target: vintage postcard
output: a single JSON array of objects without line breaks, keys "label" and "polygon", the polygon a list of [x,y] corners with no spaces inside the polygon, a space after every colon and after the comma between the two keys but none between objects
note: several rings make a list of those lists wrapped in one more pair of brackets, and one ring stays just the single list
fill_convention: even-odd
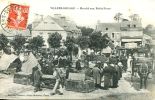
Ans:
[{"label": "vintage postcard", "polygon": [[155,100],[155,12],[155,0],[0,0],[0,99],[68,99],[90,99],[113,100]]}]

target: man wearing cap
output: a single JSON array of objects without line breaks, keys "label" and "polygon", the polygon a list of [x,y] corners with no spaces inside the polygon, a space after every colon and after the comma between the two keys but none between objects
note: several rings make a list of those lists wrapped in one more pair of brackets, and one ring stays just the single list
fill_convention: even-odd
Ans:
[{"label": "man wearing cap", "polygon": [[146,90],[146,84],[149,73],[149,69],[147,63],[146,62],[142,62],[141,66],[138,68],[138,73],[140,77],[140,88],[141,90],[143,86],[143,84]]},{"label": "man wearing cap", "polygon": [[97,88],[101,88],[101,75],[102,71],[100,70],[101,62],[99,60],[93,69],[92,68],[93,77],[96,89]]},{"label": "man wearing cap", "polygon": [[34,92],[41,91],[42,90],[40,84],[41,86],[41,79],[43,74],[42,73],[38,67],[38,65],[33,68],[34,73],[33,71],[33,75],[34,79],[33,77],[34,81],[34,85],[35,87]]}]

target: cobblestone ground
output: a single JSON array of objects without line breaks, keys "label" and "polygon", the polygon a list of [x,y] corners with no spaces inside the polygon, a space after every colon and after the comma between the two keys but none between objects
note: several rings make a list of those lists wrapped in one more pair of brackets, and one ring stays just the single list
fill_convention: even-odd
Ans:
[{"label": "cobblestone ground", "polygon": [[[152,89],[152,91],[151,92],[147,90],[136,90],[131,82],[126,80],[125,78],[129,76],[125,73],[124,75],[123,73],[123,77],[119,82],[119,87],[114,89],[110,88],[109,90],[103,90],[99,89],[89,93],[81,93],[77,92],[67,91],[64,90],[64,95],[59,95],[57,94],[53,96],[50,95],[51,91],[50,89],[45,89],[44,87],[43,91],[36,92],[33,92],[34,87],[29,85],[28,86],[19,84],[13,83],[13,78],[12,76],[8,76],[6,75],[0,74],[0,97],[3,98],[18,98],[22,99],[31,98],[48,99],[94,99],[111,100],[153,100],[153,93],[154,89],[150,87],[148,87]],[[155,86],[152,83],[153,87]]]},{"label": "cobblestone ground", "polygon": [[[147,89],[150,93],[148,94],[151,95],[154,100],[155,100],[155,73],[153,73],[151,78],[148,78],[147,83]],[[139,88],[140,88],[140,82],[139,84],[140,80],[138,77],[133,77],[132,81],[131,82],[131,77],[126,77],[125,79],[129,81],[131,83],[131,87],[132,85],[136,90],[141,91]],[[130,75],[129,74],[129,76],[130,76]]]}]

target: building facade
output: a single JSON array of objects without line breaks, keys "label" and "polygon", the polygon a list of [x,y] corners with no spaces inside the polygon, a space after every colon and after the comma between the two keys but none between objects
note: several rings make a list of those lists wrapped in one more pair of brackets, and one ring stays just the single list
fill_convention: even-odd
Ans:
[{"label": "building facade", "polygon": [[143,43],[143,30],[141,22],[133,21],[122,21],[124,22],[116,23],[98,23],[96,27],[96,31],[100,31],[104,34],[108,34],[108,35],[113,42],[116,48],[117,45],[118,46],[126,48],[137,48],[137,47],[142,45]]},{"label": "building facade", "polygon": [[120,40],[121,38],[121,32],[120,27],[120,23],[98,23],[96,27],[95,31],[101,31],[102,33],[102,35],[107,34],[114,44],[116,47],[117,45],[120,46],[121,44]]},{"label": "building facade", "polygon": [[143,30],[141,22],[137,21],[125,21],[121,22],[120,31],[121,29],[121,46],[127,48],[136,48],[142,45],[143,45]]},{"label": "building facade", "polygon": [[40,36],[43,37],[43,38],[45,42],[45,45],[48,49],[49,46],[47,41],[50,34],[57,32],[60,34],[61,34],[62,38],[62,40],[66,40],[67,34],[67,32],[59,25],[53,20],[51,16],[48,16],[46,17],[40,21],[41,22],[36,25],[36,23],[34,27],[32,23],[32,25],[33,29],[32,27],[32,37]]}]

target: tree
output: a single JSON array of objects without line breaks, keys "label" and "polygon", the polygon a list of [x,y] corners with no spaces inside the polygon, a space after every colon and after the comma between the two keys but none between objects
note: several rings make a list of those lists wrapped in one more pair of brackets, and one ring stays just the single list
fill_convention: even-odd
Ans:
[{"label": "tree", "polygon": [[62,37],[61,34],[60,34],[57,32],[54,33],[49,35],[48,42],[50,46],[50,47],[54,48],[54,56],[55,54],[55,49],[61,46],[61,41]]},{"label": "tree", "polygon": [[143,33],[149,35],[151,35],[155,33],[155,27],[153,25],[149,24],[143,29]]},{"label": "tree", "polygon": [[16,35],[12,41],[10,43],[13,47],[14,49],[17,53],[18,55],[20,52],[23,48],[26,41],[26,38],[24,36],[20,35]]},{"label": "tree", "polygon": [[58,56],[67,56],[68,54],[67,49],[64,45],[62,48],[61,46],[57,53]]},{"label": "tree", "polygon": [[5,50],[7,47],[7,43],[8,45],[9,41],[5,35],[4,34],[0,34],[0,50],[6,51]]},{"label": "tree", "polygon": [[89,47],[92,49],[96,52],[100,51],[100,53],[102,49],[107,47],[108,45],[109,39],[108,41],[108,36],[107,35],[103,35],[103,37],[101,32],[95,32],[91,34],[90,37],[90,43]]},{"label": "tree", "polygon": [[71,62],[72,60],[72,55],[74,55],[72,54],[77,55],[78,51],[78,46],[76,44],[76,39],[73,37],[67,37],[65,43],[63,44],[67,47],[68,53],[70,56]]},{"label": "tree", "polygon": [[137,14],[133,14],[128,17],[132,20],[130,21],[140,21],[141,19],[139,15]]},{"label": "tree", "polygon": [[114,19],[115,20],[119,23],[119,22],[122,18],[122,13],[119,12],[115,14]]},{"label": "tree", "polygon": [[95,29],[83,27],[77,27],[81,30],[82,36],[89,36],[94,30]]},{"label": "tree", "polygon": [[34,51],[38,52],[38,49],[44,45],[44,41],[42,37],[40,36],[36,36],[38,37],[33,37],[33,38],[29,40],[29,45],[30,49],[34,50]]},{"label": "tree", "polygon": [[81,36],[79,37],[78,38],[77,43],[81,49],[87,49],[89,47],[90,41],[89,37],[85,36]]}]

